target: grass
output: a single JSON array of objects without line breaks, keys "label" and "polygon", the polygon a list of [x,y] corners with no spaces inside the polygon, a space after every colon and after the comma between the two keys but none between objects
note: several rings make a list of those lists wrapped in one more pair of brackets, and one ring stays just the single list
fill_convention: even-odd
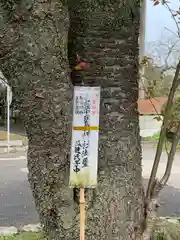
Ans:
[{"label": "grass", "polygon": [[35,233],[25,232],[27,233],[23,232],[25,233],[20,233],[15,235],[4,237],[0,237],[0,240],[45,240],[42,234],[40,233]]},{"label": "grass", "polygon": [[164,233],[155,233],[152,239],[153,240],[171,240],[169,239],[168,238]]},{"label": "grass", "polygon": [[[164,146],[165,151],[167,147],[168,152],[169,150],[170,152],[171,146],[171,145],[168,141],[166,144],[166,146],[165,148],[165,143]],[[179,142],[176,148],[176,151],[179,152],[180,150],[180,142]],[[157,148],[157,143],[156,146]]]},{"label": "grass", "polygon": [[[0,237],[0,240],[45,240],[45,238],[41,235],[43,234],[37,233],[21,233],[16,235],[5,237]],[[153,238],[153,240],[170,240],[164,235],[166,234],[160,233],[156,233]]]},{"label": "grass", "polygon": [[[22,140],[23,144],[23,145],[27,145],[28,143],[27,137],[25,136],[20,135],[18,134],[10,133],[10,140]],[[0,131],[0,141],[5,140],[7,140],[7,132],[5,131]]]},{"label": "grass", "polygon": [[[156,229],[156,230],[153,235],[152,240],[165,240],[176,239],[180,239],[179,232],[179,225],[172,224],[168,223],[166,223],[166,226],[161,225],[160,228]],[[13,235],[5,237],[0,236],[0,240],[45,240],[45,238],[42,233],[24,232],[22,233],[20,233]]]},{"label": "grass", "polygon": [[[0,240],[45,240],[45,239],[42,234],[38,233],[20,233],[15,235],[4,237],[0,237]],[[158,232],[160,233],[155,233],[153,237],[152,236],[152,240],[170,240],[166,234],[162,232]]]},{"label": "grass", "polygon": [[[143,141],[153,141],[158,142],[160,133],[158,132],[156,133],[152,136],[150,136],[142,138]],[[166,150],[166,146],[168,151],[169,151],[171,146],[170,142],[167,142],[165,147],[165,143],[163,149]],[[177,146],[177,151],[180,151],[180,141],[179,144]],[[157,144],[155,144],[154,146],[156,149],[157,145]]]},{"label": "grass", "polygon": [[180,230],[179,223],[173,223],[169,222],[166,220],[159,219],[156,224],[153,235],[152,240],[179,240],[180,238]]},{"label": "grass", "polygon": [[156,133],[152,136],[144,137],[141,139],[144,141],[158,141],[159,139],[159,137],[160,133],[158,132]]}]

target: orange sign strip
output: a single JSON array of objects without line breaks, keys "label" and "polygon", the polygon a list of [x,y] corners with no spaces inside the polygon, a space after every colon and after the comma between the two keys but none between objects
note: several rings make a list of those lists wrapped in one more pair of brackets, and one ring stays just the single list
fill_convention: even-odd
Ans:
[{"label": "orange sign strip", "polygon": [[99,130],[99,127],[97,126],[75,126],[74,125],[73,130],[85,131],[98,130]]}]

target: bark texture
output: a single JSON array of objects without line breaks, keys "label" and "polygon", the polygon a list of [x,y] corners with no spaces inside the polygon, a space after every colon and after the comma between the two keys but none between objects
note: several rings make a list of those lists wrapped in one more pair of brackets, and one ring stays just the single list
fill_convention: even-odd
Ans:
[{"label": "bark texture", "polygon": [[72,88],[69,79],[68,61],[67,56],[72,67],[75,63],[76,52],[91,64],[89,69],[82,71],[81,78],[88,84],[101,84],[102,88],[101,115],[101,128],[100,151],[98,185],[95,196],[91,190],[87,191],[88,206],[86,240],[135,240],[135,233],[139,231],[141,220],[143,220],[143,198],[141,172],[141,154],[137,106],[138,90],[138,68],[137,64],[138,50],[139,20],[139,1],[97,0],[84,0],[69,1],[70,23],[69,40],[69,53],[67,54],[67,37],[69,24],[67,5],[65,1],[55,0],[0,0],[0,63],[4,74],[16,88],[16,93],[22,100],[22,109],[29,141],[28,159],[29,179],[40,218],[46,232],[50,239],[64,240],[79,239],[79,223],[78,206],[73,200],[73,192],[68,188],[69,166],[69,147],[70,139],[69,124],[71,112]]},{"label": "bark texture", "polygon": [[[70,66],[74,65],[75,55],[78,54],[83,60],[90,63],[90,67],[81,73],[81,80],[86,85],[101,85],[102,89],[101,95],[100,140],[100,152],[99,167],[98,186],[94,203],[94,207],[88,213],[87,228],[87,233],[88,239],[111,239],[115,240],[126,239],[135,239],[136,232],[140,231],[140,224],[143,219],[143,195],[141,173],[141,153],[137,105],[138,93],[138,68],[137,64],[138,60],[139,12],[139,1],[124,1],[112,0],[101,1],[75,0],[72,5],[69,4],[70,19],[71,25],[69,35],[70,39],[69,44],[69,50]],[[76,81],[79,81],[79,73]]]},{"label": "bark texture", "polygon": [[5,0],[0,2],[1,19],[0,28],[0,62],[3,73],[13,86],[16,86],[16,93],[21,99],[23,116],[29,142],[28,157],[29,180],[41,222],[50,239],[70,239],[77,235],[72,226],[76,223],[75,219],[76,215],[73,205],[73,198],[72,190],[68,189],[69,166],[69,152],[70,134],[69,123],[71,120],[72,87],[69,80],[69,68],[67,56],[67,39],[69,24],[68,9],[66,4],[58,0],[46,1],[38,0],[34,1],[16,0]]}]

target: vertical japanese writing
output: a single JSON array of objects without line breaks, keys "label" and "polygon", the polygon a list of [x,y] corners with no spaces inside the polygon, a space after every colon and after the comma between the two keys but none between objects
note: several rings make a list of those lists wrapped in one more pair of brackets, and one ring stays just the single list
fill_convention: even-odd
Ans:
[{"label": "vertical japanese writing", "polygon": [[[88,167],[88,158],[89,142],[89,135],[90,131],[89,130],[85,130],[84,133],[84,138],[83,149],[82,164],[82,168],[87,167]],[[84,121],[84,125],[85,127],[89,127],[90,125],[90,114],[91,106],[91,102],[88,98],[88,95],[85,102],[85,110]]]},{"label": "vertical japanese writing", "polygon": [[81,142],[79,139],[77,142],[76,140],[75,147],[74,162],[74,167],[73,168],[74,172],[78,173],[80,171],[80,167],[81,161],[80,163],[81,148],[82,147]]},{"label": "vertical japanese writing", "polygon": [[88,154],[89,140],[84,140],[83,145],[82,160],[82,168],[87,167],[88,167]]},{"label": "vertical japanese writing", "polygon": [[[84,130],[83,135],[83,139],[81,140],[77,140],[75,144],[74,164],[73,170],[77,173],[80,172],[81,168],[88,167],[88,158],[89,140],[89,136],[90,130]],[[89,127],[90,125],[90,120],[91,106],[91,102],[88,95],[85,96],[76,96],[75,103],[75,114],[84,116],[83,117],[84,127]]]},{"label": "vertical japanese writing", "polygon": [[97,107],[98,95],[97,94],[93,97],[92,104],[92,114],[93,116],[96,115],[98,110]]},{"label": "vertical japanese writing", "polygon": [[83,96],[76,96],[75,103],[75,113],[76,115],[80,115],[84,114],[84,104],[85,100],[84,100]]},{"label": "vertical japanese writing", "polygon": [[95,187],[97,183],[98,158],[98,153],[99,121],[99,113],[100,109],[99,105],[100,99],[100,87],[96,88],[92,87],[77,87],[77,85],[74,89],[74,98],[73,115],[72,134],[71,155],[70,172],[70,176],[69,183],[71,187],[82,187],[80,186],[89,187]]}]

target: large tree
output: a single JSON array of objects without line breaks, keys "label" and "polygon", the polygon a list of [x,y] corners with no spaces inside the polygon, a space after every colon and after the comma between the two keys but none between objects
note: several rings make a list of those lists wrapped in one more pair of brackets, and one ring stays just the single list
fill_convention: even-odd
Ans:
[{"label": "large tree", "polygon": [[[29,180],[41,222],[49,239],[78,239],[78,205],[73,199],[73,191],[68,188],[70,131],[72,96],[72,87],[69,75],[69,69],[74,66],[77,54],[85,61],[90,62],[90,67],[81,73],[81,77],[86,85],[90,84],[101,85],[102,89],[101,97],[100,136],[100,146],[98,180],[98,185],[95,192],[87,190],[87,198],[89,202],[87,220],[87,239],[111,240],[133,240],[141,231],[141,225],[143,221],[144,212],[141,170],[141,153],[137,105],[138,93],[138,46],[139,24],[139,1],[99,0],[73,0],[68,2],[57,0],[0,0],[0,61],[2,70],[5,76],[14,87],[15,92],[21,101],[25,126],[29,141],[28,158]],[[76,83],[76,76],[72,82]]]}]

